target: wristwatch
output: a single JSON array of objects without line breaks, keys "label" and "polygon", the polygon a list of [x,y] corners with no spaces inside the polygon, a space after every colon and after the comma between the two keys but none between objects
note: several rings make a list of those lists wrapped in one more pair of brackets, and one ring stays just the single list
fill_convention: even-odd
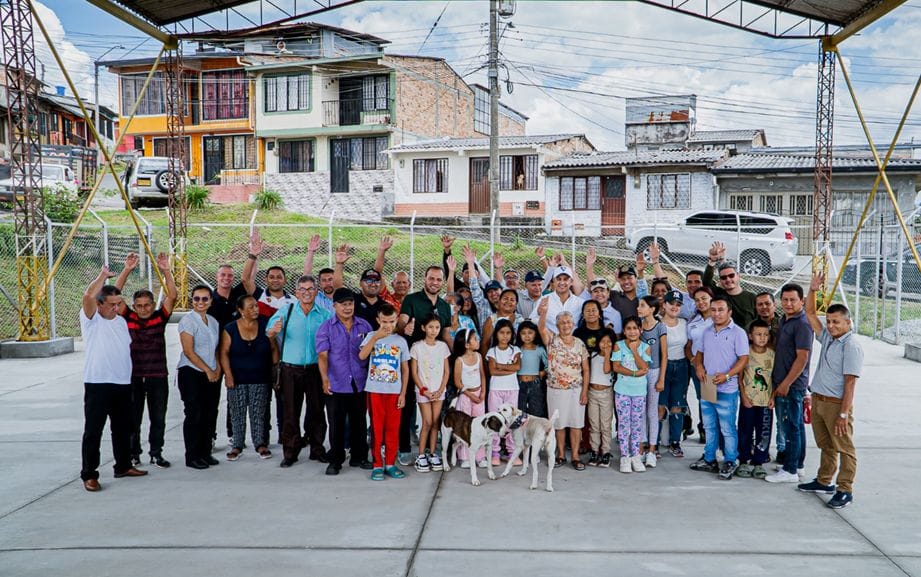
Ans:
[{"label": "wristwatch", "polygon": [[848,413],[842,412],[843,413],[839,413],[839,418],[843,419],[847,419],[848,417]]}]

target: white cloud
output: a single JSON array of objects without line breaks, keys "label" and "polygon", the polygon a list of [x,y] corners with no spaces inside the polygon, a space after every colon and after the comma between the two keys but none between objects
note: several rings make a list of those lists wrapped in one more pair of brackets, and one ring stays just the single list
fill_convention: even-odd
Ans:
[{"label": "white cloud", "polygon": [[[93,101],[93,64],[91,56],[77,47],[67,39],[64,28],[60,20],[53,10],[41,3],[34,2],[37,12],[75,85],[81,96],[87,101]],[[67,86],[65,78],[53,56],[47,43],[36,22],[34,30],[37,75],[49,86],[49,90],[54,91],[56,86]],[[67,93],[71,94],[68,87]]]}]

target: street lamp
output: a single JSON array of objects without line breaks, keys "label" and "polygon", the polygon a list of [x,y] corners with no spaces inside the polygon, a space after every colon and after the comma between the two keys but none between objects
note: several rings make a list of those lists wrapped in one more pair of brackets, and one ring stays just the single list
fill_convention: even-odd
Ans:
[{"label": "street lamp", "polygon": [[[97,134],[102,135],[102,127],[100,119],[99,90],[99,63],[107,54],[116,49],[124,49],[124,46],[120,45],[116,45],[107,50],[94,60],[94,95],[95,117],[94,119],[97,131]],[[101,142],[97,142],[97,162],[100,148],[104,144]]]}]

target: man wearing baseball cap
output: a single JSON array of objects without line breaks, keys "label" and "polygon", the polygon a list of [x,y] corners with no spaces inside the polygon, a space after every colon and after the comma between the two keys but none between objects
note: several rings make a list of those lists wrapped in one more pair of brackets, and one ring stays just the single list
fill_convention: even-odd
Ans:
[{"label": "man wearing baseball cap", "polygon": [[609,287],[605,278],[601,277],[595,277],[589,283],[589,288],[581,295],[583,299],[590,298],[598,303],[602,306],[603,322],[604,326],[612,329],[617,334],[621,334],[623,329],[622,324],[622,317],[620,313],[611,306],[610,299],[611,292]]},{"label": "man wearing baseball cap", "polygon": [[[568,266],[562,265],[553,269],[553,283],[554,291],[541,298],[547,300],[548,306],[546,321],[546,328],[557,335],[556,317],[560,313],[566,311],[572,314],[574,323],[577,327],[581,319],[581,311],[584,300],[580,297],[573,294],[571,290],[571,285],[573,277],[573,272]],[[541,319],[536,306],[531,313],[531,320],[537,323]]]},{"label": "man wearing baseball cap", "polygon": [[542,273],[537,270],[530,270],[524,276],[525,289],[518,291],[519,298],[518,303],[518,313],[525,318],[529,318],[543,293],[543,286],[544,278]]},{"label": "man wearing baseball cap", "polygon": [[[373,268],[364,269],[360,277],[359,291],[353,291],[355,307],[354,312],[355,316],[363,319],[369,323],[374,331],[379,327],[377,320],[377,314],[380,307],[384,302],[379,296],[382,280],[381,274]],[[336,249],[333,285],[336,289],[344,287],[343,273],[345,264],[350,257],[350,246],[345,244]]]},{"label": "man wearing baseball cap", "polygon": [[[610,290],[608,301],[610,306],[620,314],[622,320],[637,315],[637,307],[639,299],[648,293],[648,285],[644,278],[645,260],[642,252],[636,254],[636,267],[629,265],[620,266],[617,270],[617,278],[621,290]],[[594,267],[597,257],[595,249],[591,246],[587,252],[586,259],[587,279],[604,279],[595,273]],[[605,313],[605,324],[609,314]],[[591,283],[588,290],[592,289]]]}]

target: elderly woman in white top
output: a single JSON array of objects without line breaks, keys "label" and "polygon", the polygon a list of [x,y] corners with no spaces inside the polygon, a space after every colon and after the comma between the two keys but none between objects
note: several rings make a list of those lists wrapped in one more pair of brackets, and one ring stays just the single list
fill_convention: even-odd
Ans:
[{"label": "elderly woman in white top", "polygon": [[559,467],[565,463],[565,447],[566,431],[568,427],[572,454],[572,466],[579,471],[585,470],[585,466],[579,458],[578,450],[585,421],[585,407],[588,401],[588,389],[590,369],[588,350],[583,342],[573,335],[575,324],[573,315],[567,311],[560,312],[556,318],[556,324],[559,334],[554,334],[547,326],[548,304],[547,299],[542,299],[537,309],[539,316],[538,326],[547,348],[548,360],[547,402],[550,415],[559,410],[559,417],[555,424],[557,441],[557,458],[554,466]]},{"label": "elderly woman in white top", "polygon": [[216,353],[219,342],[219,328],[217,320],[207,314],[212,298],[211,289],[204,285],[196,285],[191,292],[192,309],[179,323],[178,328],[181,345],[181,351],[178,366],[178,382],[185,415],[183,426],[186,466],[196,469],[206,469],[219,463],[211,455],[211,442],[216,425],[220,395],[221,370],[218,363]]}]

